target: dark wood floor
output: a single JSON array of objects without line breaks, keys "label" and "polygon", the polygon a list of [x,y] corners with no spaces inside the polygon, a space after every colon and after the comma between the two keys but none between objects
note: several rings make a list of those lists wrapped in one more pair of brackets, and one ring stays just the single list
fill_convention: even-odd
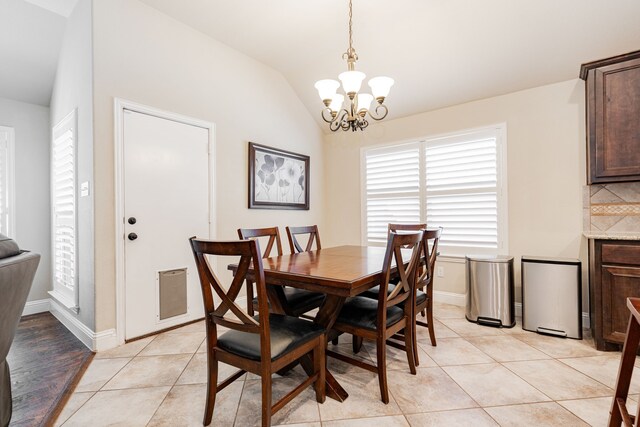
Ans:
[{"label": "dark wood floor", "polygon": [[94,354],[70,332],[49,312],[30,316],[23,317],[19,324],[15,338],[7,359],[10,367],[13,398],[13,414],[10,426],[46,426],[59,409],[59,404],[68,398],[66,394],[79,378],[79,373],[83,372]]}]

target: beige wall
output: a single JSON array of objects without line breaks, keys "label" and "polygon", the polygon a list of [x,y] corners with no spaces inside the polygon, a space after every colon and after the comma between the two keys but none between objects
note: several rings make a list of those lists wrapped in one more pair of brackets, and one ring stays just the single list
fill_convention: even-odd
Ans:
[{"label": "beige wall", "polygon": [[[316,223],[324,230],[323,138],[320,130],[282,75],[270,68],[222,44],[135,0],[94,0],[95,162],[96,225],[95,230],[96,265],[96,332],[115,327],[115,255],[113,102],[116,97],[215,123],[216,127],[216,188],[217,210],[215,214],[218,238],[235,239],[237,227],[301,225]],[[281,148],[311,156],[310,179],[311,211],[253,210],[247,209],[247,171],[248,141]]]},{"label": "beige wall", "polygon": [[[323,237],[328,245],[345,244],[359,244],[361,240],[360,147],[410,140],[500,123],[507,124],[508,230],[509,254],[515,257],[516,282],[519,286],[519,257],[525,255],[580,258],[583,263],[583,311],[588,311],[587,297],[587,244],[582,235],[582,186],[585,182],[585,116],[584,84],[580,79],[567,81],[398,119],[375,123],[363,133],[338,133],[327,136],[325,150],[327,205],[334,207],[327,211],[326,223],[331,227]],[[464,264],[439,261],[439,265],[445,267],[445,277],[436,279],[435,290],[464,294]]]}]

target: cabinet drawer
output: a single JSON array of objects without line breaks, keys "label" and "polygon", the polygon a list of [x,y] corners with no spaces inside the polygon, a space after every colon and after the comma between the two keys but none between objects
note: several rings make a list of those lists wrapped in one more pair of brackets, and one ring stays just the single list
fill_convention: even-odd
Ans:
[{"label": "cabinet drawer", "polygon": [[637,243],[627,244],[629,245],[602,243],[602,264],[623,264],[640,265],[640,245]]}]

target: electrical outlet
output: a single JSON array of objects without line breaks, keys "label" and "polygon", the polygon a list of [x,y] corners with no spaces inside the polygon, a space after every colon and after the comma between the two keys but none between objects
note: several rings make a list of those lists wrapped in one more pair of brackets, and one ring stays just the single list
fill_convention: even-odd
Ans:
[{"label": "electrical outlet", "polygon": [[444,277],[444,267],[440,266],[438,267],[437,268],[437,276],[440,277]]}]

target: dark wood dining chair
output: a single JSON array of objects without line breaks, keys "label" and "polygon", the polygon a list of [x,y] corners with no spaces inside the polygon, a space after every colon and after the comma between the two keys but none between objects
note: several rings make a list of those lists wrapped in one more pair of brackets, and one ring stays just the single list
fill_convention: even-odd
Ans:
[{"label": "dark wood dining chair", "polygon": [[[435,264],[438,253],[438,246],[442,231],[442,228],[432,229],[425,230],[427,224],[393,224],[389,223],[389,232],[396,231],[409,231],[424,230],[421,258],[423,262],[418,272],[418,277],[416,281],[416,306],[414,312],[416,316],[412,331],[415,342],[417,333],[416,325],[422,326],[428,328],[430,339],[432,346],[437,346],[433,317],[433,280],[435,268]],[[378,297],[379,289],[377,286],[364,292],[363,296],[375,299]],[[360,351],[360,343],[354,339],[354,352]],[[419,365],[417,346],[415,346],[416,365]],[[426,322],[418,320],[419,313],[426,318]],[[393,290],[393,285],[389,287]]]},{"label": "dark wood dining chair", "polygon": [[623,423],[626,427],[637,426],[640,419],[640,404],[635,416],[629,414],[626,405],[627,398],[635,363],[638,346],[640,343],[640,298],[627,298],[627,306],[630,312],[629,320],[626,337],[624,343],[615,389],[614,397],[612,403],[608,425],[610,427],[618,427]]},{"label": "dark wood dining chair", "polygon": [[[279,295],[283,310],[286,314],[297,317],[320,306],[324,300],[324,294],[312,292],[306,290],[289,287],[284,287],[278,286],[273,290]],[[257,239],[263,237],[269,237],[262,255],[262,259],[277,255],[282,257],[283,253],[278,227],[269,227],[252,229],[246,228],[241,228],[237,230],[239,238],[244,240],[249,239]],[[250,315],[254,315],[254,310],[259,310],[257,306],[258,302],[254,295],[254,282],[250,279],[246,279],[247,310]],[[274,247],[276,252],[272,254]]]},{"label": "dark wood dining chair", "polygon": [[[263,266],[257,242],[252,240],[225,242],[204,241],[192,237],[190,241],[200,278],[205,314],[208,376],[207,396],[203,424],[208,426],[211,422],[217,393],[247,372],[261,376],[262,386],[262,427],[270,426],[272,415],[283,407],[311,384],[315,384],[316,400],[321,403],[325,401],[325,330],[317,324],[295,317],[269,313]],[[312,354],[313,372],[308,378],[277,402],[272,405],[272,374],[308,354]],[[228,288],[224,287],[212,270],[208,260],[208,255],[240,257],[236,274]],[[259,309],[259,315],[249,316],[235,301],[241,290],[249,269],[253,270]],[[218,361],[241,369],[222,382],[218,383]],[[218,336],[217,325],[230,329]],[[213,292],[221,302],[216,307]]]},{"label": "dark wood dining chair", "polygon": [[[348,299],[344,304],[333,327],[338,333],[346,333],[376,342],[376,364],[372,365],[346,355],[327,350],[327,354],[338,359],[378,374],[382,402],[386,404],[389,400],[386,369],[386,350],[387,340],[401,330],[410,331],[414,316],[415,280],[421,251],[422,231],[410,234],[398,234],[394,232],[389,233],[387,246],[380,275],[380,290],[378,300],[359,296]],[[400,347],[406,352],[411,374],[416,374],[413,334],[404,333],[404,346]],[[396,265],[398,280],[392,291],[388,293],[394,260]],[[410,259],[406,267],[401,249],[411,249]]]},{"label": "dark wood dining chair", "polygon": [[425,266],[422,271],[416,282],[417,293],[416,298],[416,318],[419,312],[424,317],[426,312],[427,323],[416,319],[416,324],[428,328],[430,339],[432,346],[437,346],[433,318],[433,280],[435,273],[435,263],[437,258],[439,241],[442,233],[442,228],[428,229],[424,231],[423,240],[423,254],[425,257]]},{"label": "dark wood dining chair", "polygon": [[[291,252],[291,254],[312,251],[314,242],[317,250],[321,249],[321,243],[317,225],[311,225],[313,226],[291,227],[287,226],[286,229]],[[304,250],[295,236],[303,234],[309,234],[305,249]]]},{"label": "dark wood dining chair", "polygon": [[[245,228],[239,228],[237,231],[239,238],[243,240],[252,239],[257,239],[261,237],[268,237],[268,241],[262,254],[262,258],[267,258],[272,256],[272,251],[275,247],[276,252],[275,255],[281,256],[283,252],[279,232],[277,227],[268,227],[266,228],[257,228],[253,229]],[[252,316],[256,310],[257,300],[254,295],[254,282],[250,279],[246,279],[247,312]]]}]

